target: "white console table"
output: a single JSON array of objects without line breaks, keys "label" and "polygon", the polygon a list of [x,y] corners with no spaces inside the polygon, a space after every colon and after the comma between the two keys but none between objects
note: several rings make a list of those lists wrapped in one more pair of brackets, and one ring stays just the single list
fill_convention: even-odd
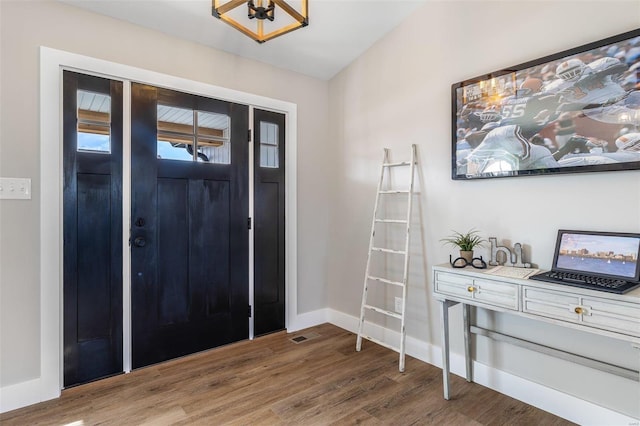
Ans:
[{"label": "white console table", "polygon": [[465,268],[454,268],[447,264],[433,266],[433,289],[435,298],[441,302],[442,347],[444,398],[449,400],[449,331],[448,316],[450,307],[461,302],[463,315],[466,379],[471,382],[471,364],[469,306],[475,306],[493,311],[504,312],[630,342],[635,348],[640,349],[640,288],[622,295],[536,281],[497,275],[489,273],[491,266],[484,270],[475,269],[470,266]]}]

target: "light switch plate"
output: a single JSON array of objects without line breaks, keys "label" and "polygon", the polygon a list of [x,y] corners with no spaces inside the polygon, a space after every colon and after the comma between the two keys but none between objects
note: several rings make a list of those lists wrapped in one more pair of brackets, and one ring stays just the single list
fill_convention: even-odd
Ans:
[{"label": "light switch plate", "polygon": [[0,178],[0,199],[31,199],[31,178]]}]

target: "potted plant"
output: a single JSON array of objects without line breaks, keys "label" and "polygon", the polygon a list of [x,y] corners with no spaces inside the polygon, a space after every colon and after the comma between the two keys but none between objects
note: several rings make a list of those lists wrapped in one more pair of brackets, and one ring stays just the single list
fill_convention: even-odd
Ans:
[{"label": "potted plant", "polygon": [[479,231],[472,229],[465,233],[461,233],[453,230],[453,234],[440,240],[445,243],[453,245],[458,247],[460,251],[460,256],[470,263],[473,258],[473,251],[476,246],[481,246],[486,241],[478,235]]}]

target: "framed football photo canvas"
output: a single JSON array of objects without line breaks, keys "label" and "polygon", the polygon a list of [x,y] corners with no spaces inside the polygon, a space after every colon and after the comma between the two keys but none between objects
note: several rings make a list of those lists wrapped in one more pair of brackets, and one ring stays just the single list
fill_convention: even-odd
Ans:
[{"label": "framed football photo canvas", "polygon": [[626,33],[458,83],[452,84],[452,178],[460,180],[542,174],[606,171],[640,169],[640,28]]}]

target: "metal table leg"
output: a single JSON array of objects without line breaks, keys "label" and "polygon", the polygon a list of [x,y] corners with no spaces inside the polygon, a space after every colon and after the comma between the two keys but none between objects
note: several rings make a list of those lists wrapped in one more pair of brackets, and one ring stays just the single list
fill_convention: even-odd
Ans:
[{"label": "metal table leg", "polygon": [[470,305],[463,304],[463,314],[464,336],[465,361],[466,373],[466,379],[468,382],[472,382],[472,364],[471,349],[470,316]]},{"label": "metal table leg", "polygon": [[450,368],[449,361],[449,329],[448,312],[450,304],[447,300],[441,300],[441,320],[442,354],[443,385],[444,393],[444,399],[449,400],[449,372]]}]

